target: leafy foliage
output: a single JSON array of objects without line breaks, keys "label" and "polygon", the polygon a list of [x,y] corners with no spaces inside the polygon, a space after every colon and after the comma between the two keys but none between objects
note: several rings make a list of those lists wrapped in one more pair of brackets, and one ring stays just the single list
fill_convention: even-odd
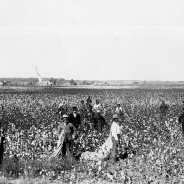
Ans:
[{"label": "leafy foliage", "polygon": [[[92,179],[94,183],[100,179],[108,181],[129,183],[133,182],[150,183],[163,183],[169,181],[178,183],[184,179],[184,163],[183,150],[184,152],[183,138],[181,132],[181,126],[177,120],[181,107],[181,99],[183,95],[183,91],[179,89],[159,90],[148,89],[132,90],[118,90],[62,89],[46,88],[41,90],[13,91],[3,91],[0,96],[2,100],[3,109],[1,112],[1,121],[6,133],[6,136],[9,140],[6,146],[4,166],[4,171],[7,176],[14,176],[16,177],[26,175],[30,177],[46,176],[53,180],[57,178],[65,182],[83,181],[87,178]],[[101,133],[92,129],[92,123],[85,118],[78,130],[77,137],[73,146],[73,154],[78,158],[83,151],[93,151],[103,144],[108,135],[112,116],[117,102],[121,102],[128,117],[122,117],[123,132],[118,152],[119,161],[114,166],[107,161],[95,163],[88,162],[82,163],[77,161],[73,163],[69,160],[57,160],[50,162],[46,159],[53,150],[56,145],[57,138],[56,131],[60,117],[57,113],[57,109],[60,102],[65,101],[68,105],[68,113],[71,112],[72,105],[80,103],[81,98],[86,98],[90,95],[94,102],[97,97],[105,108],[104,114],[106,121],[106,125]],[[164,98],[169,106],[169,111],[166,116],[162,116],[159,111],[160,97]]]}]

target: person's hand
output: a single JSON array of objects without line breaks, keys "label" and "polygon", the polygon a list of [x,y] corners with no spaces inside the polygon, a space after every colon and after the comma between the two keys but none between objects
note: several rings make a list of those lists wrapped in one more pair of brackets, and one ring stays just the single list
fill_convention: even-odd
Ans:
[{"label": "person's hand", "polygon": [[75,139],[75,135],[72,135],[72,139]]}]

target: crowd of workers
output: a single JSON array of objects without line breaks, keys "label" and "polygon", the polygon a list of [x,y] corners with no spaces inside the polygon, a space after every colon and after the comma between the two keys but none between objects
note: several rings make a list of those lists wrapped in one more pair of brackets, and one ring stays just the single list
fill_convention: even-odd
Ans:
[{"label": "crowd of workers", "polygon": [[[72,107],[72,112],[68,114],[67,104],[63,103],[59,105],[58,109],[58,113],[61,118],[61,120],[58,129],[58,137],[59,139],[57,143],[57,147],[52,156],[53,157],[64,156],[71,155],[73,142],[76,138],[77,134],[77,131],[80,125],[84,119],[88,120],[88,121],[92,122],[93,127],[97,132],[102,133],[103,129],[106,125],[107,124],[104,117],[102,114],[102,111],[105,115],[105,111],[102,105],[98,99],[96,99],[95,103],[93,106],[91,97],[89,96],[86,101],[82,100],[81,99],[80,104],[77,109],[76,105]],[[120,103],[117,103],[117,106],[112,117],[112,121],[110,125],[110,132],[112,139],[112,148],[110,154],[110,159],[113,163],[116,161],[117,153],[117,148],[119,144],[120,136],[122,128],[121,125],[122,117],[127,115],[124,110]],[[3,134],[3,130],[1,127],[0,132],[0,164],[2,164],[3,160],[4,149],[5,137]],[[166,116],[168,111],[169,111],[169,107],[165,102],[163,100],[160,106],[160,111],[163,117]],[[179,116],[178,121],[181,123],[183,132],[184,134],[184,107],[183,109],[183,113]]]},{"label": "crowd of workers", "polygon": [[[76,137],[76,132],[79,126],[84,119],[86,119],[93,123],[91,128],[95,130],[99,133],[100,133],[104,130],[103,129],[106,124],[105,119],[101,113],[104,110],[99,100],[97,98],[94,105],[92,105],[92,100],[90,96],[89,96],[86,101],[82,100],[81,101],[79,107],[79,111],[76,106],[73,106],[72,113],[69,114],[65,113],[67,112],[66,108],[65,103],[60,104],[58,108],[58,112],[61,116],[63,121],[59,127],[58,134],[60,138],[62,133],[61,130],[65,128],[66,132],[64,138],[63,137],[62,151],[59,150],[59,145],[61,145],[61,141],[58,142],[58,148],[54,153],[55,157],[59,153],[63,155],[61,156],[65,156],[70,152],[71,148],[72,142]],[[124,111],[120,104],[121,103],[118,103],[114,114],[112,118],[112,122],[110,130],[110,134],[112,135],[112,148],[111,155],[110,157],[112,162],[116,162],[117,149],[118,143],[120,139],[121,128],[119,122],[120,124],[120,118],[124,113]]]},{"label": "crowd of workers", "polygon": [[[75,105],[73,108],[73,112],[70,114],[66,114],[66,110],[65,105],[64,103],[59,105],[58,112],[61,116],[64,123],[65,121],[66,127],[65,138],[63,139],[62,152],[59,153],[63,153],[61,154],[65,156],[67,153],[71,151],[71,148],[72,142],[76,137],[76,132],[82,120],[87,119],[92,122],[93,126],[93,127],[90,128],[94,128],[97,132],[101,133],[103,131],[103,127],[107,125],[103,116],[102,113],[105,114],[104,107],[103,109],[102,105],[98,99],[97,98],[94,105],[92,105],[92,100],[89,95],[86,101],[82,100],[81,101],[79,107],[78,106],[79,110]],[[120,136],[122,127],[121,126],[121,122],[123,118],[124,120],[128,116],[123,108],[120,103],[117,103],[117,107],[115,109],[114,114],[112,117],[112,121],[110,127],[110,133],[112,137],[112,147],[109,159],[110,158],[111,162],[115,162],[116,161],[117,153],[117,148],[119,144]],[[164,99],[160,106],[160,112],[163,118],[167,113],[169,109],[169,106],[165,103]],[[181,122],[184,131],[184,112],[179,119],[179,122]],[[183,117],[183,121],[182,119],[181,117]],[[61,143],[57,144],[60,145]],[[56,151],[59,152],[59,150]]]}]

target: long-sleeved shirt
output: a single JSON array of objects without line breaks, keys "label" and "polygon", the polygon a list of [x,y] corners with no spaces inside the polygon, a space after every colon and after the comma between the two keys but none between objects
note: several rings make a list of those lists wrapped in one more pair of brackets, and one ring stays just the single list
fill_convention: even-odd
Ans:
[{"label": "long-sleeved shirt", "polygon": [[115,112],[119,114],[123,113],[123,109],[120,105],[120,107],[116,107],[116,108]]},{"label": "long-sleeved shirt", "polygon": [[112,123],[110,131],[112,136],[116,139],[117,142],[118,140],[118,136],[117,135],[121,133],[121,127],[118,125],[119,124],[113,121],[113,123]]},{"label": "long-sleeved shirt", "polygon": [[[72,140],[72,136],[76,137],[76,130],[75,126],[71,123],[69,122],[66,126],[66,130],[65,137],[64,141],[68,140]],[[59,126],[58,130],[58,134],[61,134],[61,132],[65,126],[64,123],[61,123]]]},{"label": "long-sleeved shirt", "polygon": [[95,111],[103,109],[102,108],[101,104],[95,104],[93,107],[94,112]]}]

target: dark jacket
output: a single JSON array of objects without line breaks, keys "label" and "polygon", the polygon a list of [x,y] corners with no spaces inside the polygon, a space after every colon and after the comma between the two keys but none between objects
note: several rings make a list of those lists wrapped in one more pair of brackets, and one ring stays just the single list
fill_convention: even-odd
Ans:
[{"label": "dark jacket", "polygon": [[161,104],[160,109],[161,113],[166,113],[167,112],[169,108],[168,105],[164,104]]},{"label": "dark jacket", "polygon": [[94,127],[96,130],[102,130],[102,127],[106,126],[105,125],[105,120],[103,116],[99,114],[98,114],[95,116]]},{"label": "dark jacket", "polygon": [[81,123],[81,119],[79,114],[77,113],[75,118],[73,113],[72,112],[69,116],[69,122],[73,124],[77,129]]},{"label": "dark jacket", "polygon": [[4,146],[5,138],[6,137],[2,136],[0,138],[1,139],[0,142],[0,165],[1,165],[3,161],[4,151]]},{"label": "dark jacket", "polygon": [[178,121],[179,123],[183,123],[184,125],[184,112],[179,116]]},{"label": "dark jacket", "polygon": [[87,101],[88,104],[91,104],[92,102],[91,98],[88,98]]}]

